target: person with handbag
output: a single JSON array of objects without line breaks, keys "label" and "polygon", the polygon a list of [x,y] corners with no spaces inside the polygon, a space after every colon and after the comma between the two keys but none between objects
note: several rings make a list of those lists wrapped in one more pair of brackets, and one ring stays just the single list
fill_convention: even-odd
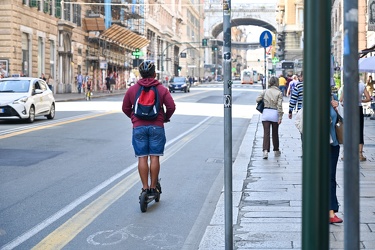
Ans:
[{"label": "person with handbag", "polygon": [[336,96],[332,94],[332,98],[330,108],[330,166],[330,188],[329,217],[329,221],[331,224],[336,223],[341,223],[344,221],[335,214],[339,211],[339,206],[336,191],[337,186],[336,177],[337,165],[340,151],[340,147],[336,132],[336,122],[338,118],[337,108],[339,104],[338,100]]},{"label": "person with handbag", "polygon": [[264,131],[263,142],[263,159],[268,159],[268,154],[270,151],[270,131],[272,125],[272,134],[273,150],[276,157],[280,156],[281,154],[279,147],[279,135],[278,130],[280,125],[282,121],[283,113],[282,107],[283,95],[279,88],[279,81],[277,77],[271,77],[269,81],[269,88],[261,93],[257,98],[256,102],[264,101],[264,109],[262,115],[262,122]]},{"label": "person with handbag", "polygon": [[[364,116],[362,103],[366,103],[371,101],[371,97],[367,90],[365,85],[363,81],[361,80],[358,85],[358,90],[359,90],[358,94],[359,104],[358,102],[359,110],[359,120],[360,124],[359,129],[360,129],[359,134],[360,138],[359,145],[359,159],[362,163],[362,161],[366,161],[368,159],[363,155],[364,137]],[[343,102],[344,98],[344,94],[343,92],[340,98],[340,102],[344,103]]]}]

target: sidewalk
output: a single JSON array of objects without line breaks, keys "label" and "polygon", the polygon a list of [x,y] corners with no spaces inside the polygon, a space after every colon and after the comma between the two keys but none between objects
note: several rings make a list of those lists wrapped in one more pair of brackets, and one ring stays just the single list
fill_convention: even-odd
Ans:
[{"label": "sidewalk", "polygon": [[[85,94],[83,93],[80,94],[76,93],[65,93],[61,94],[54,94],[55,101],[58,102],[72,101],[81,100],[86,100],[85,98]],[[121,89],[119,90],[114,90],[113,93],[109,93],[105,91],[103,91],[93,92],[93,94],[91,100],[98,98],[110,96],[119,95],[124,95],[127,90],[128,89]]]},{"label": "sidewalk", "polygon": [[[251,121],[238,154],[233,165],[233,197],[234,249],[301,249],[302,237],[302,155],[300,135],[294,125],[294,119],[290,120],[285,114],[280,131],[280,148],[282,152],[281,157],[275,157],[271,151],[267,160],[262,159],[262,151],[263,129],[260,119],[260,115],[254,115]],[[375,121],[365,118],[365,142],[364,151],[368,161],[360,163],[360,245],[361,249],[375,249]],[[214,214],[200,244],[199,250],[220,250],[225,249],[224,201],[222,193]],[[344,249],[344,220],[343,224],[330,225],[330,249]],[[337,172],[338,187],[337,192],[339,203],[341,204],[338,216],[343,218],[344,209],[343,190],[343,161],[339,160]]]}]

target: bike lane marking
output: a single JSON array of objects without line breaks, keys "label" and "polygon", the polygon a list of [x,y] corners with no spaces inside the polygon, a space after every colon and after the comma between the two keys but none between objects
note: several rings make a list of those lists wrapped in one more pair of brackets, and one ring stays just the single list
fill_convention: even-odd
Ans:
[{"label": "bike lane marking", "polygon": [[[112,188],[96,199],[51,233],[35,246],[31,250],[61,249],[67,245],[72,240],[85,228],[90,224],[110,206],[119,199],[137,183],[139,182],[139,176],[138,171],[135,171],[122,180]],[[160,164],[161,164],[178,152],[189,142],[201,134],[209,127],[211,123],[205,123],[193,130],[188,134],[179,139],[173,147],[167,150],[166,154],[167,156],[162,158]],[[131,166],[137,166],[136,162]],[[122,242],[120,240],[113,244]]]},{"label": "bike lane marking", "polygon": [[[108,179],[75,200],[51,216],[32,228],[1,247],[1,250],[10,250],[20,245],[34,236],[59,219],[96,194],[129,172],[137,167],[137,163],[135,163],[113,176]],[[181,143],[185,144],[187,140],[180,140],[185,137],[194,131],[201,131],[206,126],[201,126],[204,124],[212,117],[207,117],[199,123],[183,133],[171,140],[166,143],[166,147],[168,147],[174,143]],[[170,154],[179,150],[182,146],[177,147],[172,147],[171,149],[167,149],[165,153]],[[172,156],[163,156],[161,163],[170,158]],[[62,237],[59,234],[58,237]],[[135,172],[137,175],[139,173]]]},{"label": "bike lane marking", "polygon": [[71,123],[81,121],[98,117],[115,113],[117,113],[117,111],[109,111],[107,112],[98,114],[90,115],[84,115],[86,116],[71,119],[62,121],[57,121],[53,123],[42,125],[41,126],[29,127],[25,129],[12,132],[10,129],[9,133],[4,134],[0,135],[0,140],[23,134],[40,130],[53,127]]}]

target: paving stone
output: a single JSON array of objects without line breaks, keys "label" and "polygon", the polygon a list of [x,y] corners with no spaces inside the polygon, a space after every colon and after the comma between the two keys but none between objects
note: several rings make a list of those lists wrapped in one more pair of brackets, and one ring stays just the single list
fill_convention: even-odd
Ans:
[{"label": "paving stone", "polygon": [[[234,162],[233,174],[234,186],[236,190],[233,194],[233,203],[234,219],[234,246],[234,250],[257,249],[302,249],[302,244],[302,147],[299,133],[294,128],[293,120],[284,117],[282,125],[285,129],[280,130],[280,148],[283,154],[279,157],[275,157],[271,151],[267,160],[262,159],[262,150],[263,130],[259,115],[253,115],[245,137],[247,140],[242,148],[242,144],[238,156],[238,165]],[[365,151],[368,161],[360,163],[360,249],[375,249],[375,121],[367,120],[365,124]],[[333,224],[329,226],[330,249],[344,249],[344,241],[348,236],[344,235],[345,224],[344,191],[344,162],[339,159],[337,171],[337,194],[340,205],[338,216],[344,219],[343,224]],[[223,210],[224,202],[222,196],[219,201],[210,225],[207,228],[199,249],[206,250],[225,249]],[[343,149],[341,149],[341,155],[343,155]]]}]

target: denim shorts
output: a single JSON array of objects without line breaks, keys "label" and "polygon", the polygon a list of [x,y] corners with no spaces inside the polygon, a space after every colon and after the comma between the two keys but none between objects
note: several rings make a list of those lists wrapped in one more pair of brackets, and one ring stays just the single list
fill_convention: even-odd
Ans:
[{"label": "denim shorts", "polygon": [[147,155],[162,156],[164,153],[164,149],[166,142],[165,131],[163,127],[154,126],[150,125],[151,126],[140,126],[133,129],[132,143],[136,157],[149,156]]}]

